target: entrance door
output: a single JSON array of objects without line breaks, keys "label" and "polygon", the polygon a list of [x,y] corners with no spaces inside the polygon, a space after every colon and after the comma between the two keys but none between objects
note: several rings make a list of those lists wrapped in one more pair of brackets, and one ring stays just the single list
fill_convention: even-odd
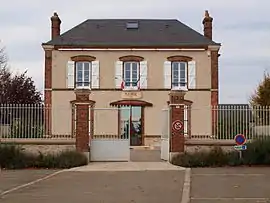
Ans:
[{"label": "entrance door", "polygon": [[[142,133],[143,132],[142,114],[143,108],[140,106],[129,106],[130,111],[129,112],[125,111],[121,111],[121,124],[122,122],[121,128],[123,132],[127,137],[128,133],[130,136],[130,146],[141,146],[143,142],[141,141],[143,140]],[[129,119],[128,120],[128,115],[131,118]]]},{"label": "entrance door", "polygon": [[132,106],[131,109],[131,126],[130,137],[130,145],[133,146],[141,146],[142,144],[142,107],[140,106]]}]

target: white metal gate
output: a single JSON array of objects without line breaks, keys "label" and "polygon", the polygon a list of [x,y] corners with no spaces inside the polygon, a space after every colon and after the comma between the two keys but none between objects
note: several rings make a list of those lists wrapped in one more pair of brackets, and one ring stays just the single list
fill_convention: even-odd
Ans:
[{"label": "white metal gate", "polygon": [[170,109],[163,109],[162,112],[162,127],[161,144],[161,159],[164,160],[168,161],[169,160],[170,148],[170,128]]},{"label": "white metal gate", "polygon": [[90,161],[130,161],[130,133],[129,129],[130,123],[130,108],[91,108],[90,111],[90,122],[91,126],[90,131],[90,135],[92,135],[90,139]]}]

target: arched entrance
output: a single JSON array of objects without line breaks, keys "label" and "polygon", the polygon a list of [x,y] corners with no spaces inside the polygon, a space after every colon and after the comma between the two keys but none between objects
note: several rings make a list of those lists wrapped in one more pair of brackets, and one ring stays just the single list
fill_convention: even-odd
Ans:
[{"label": "arched entrance", "polygon": [[[130,134],[130,145],[133,146],[140,146],[144,145],[144,137],[145,133],[144,129],[145,125],[144,113],[145,107],[149,107],[153,105],[152,104],[148,102],[140,100],[121,100],[110,103],[111,106],[116,106],[120,109],[118,117],[119,125],[119,133],[122,134],[126,135]],[[126,109],[128,106],[130,109],[128,112]],[[125,108],[125,110],[121,111],[121,108]]]}]

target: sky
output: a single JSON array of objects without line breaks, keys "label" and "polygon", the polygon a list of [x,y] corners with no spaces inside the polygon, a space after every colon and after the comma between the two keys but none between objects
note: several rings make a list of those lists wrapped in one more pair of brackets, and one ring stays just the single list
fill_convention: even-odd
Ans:
[{"label": "sky", "polygon": [[33,77],[38,90],[43,91],[44,75],[44,52],[40,44],[50,40],[50,18],[53,12],[57,12],[62,20],[61,29],[61,34],[87,19],[108,18],[150,18],[177,19],[201,33],[203,32],[202,21],[205,10],[209,10],[210,15],[214,18],[213,25],[213,40],[222,44],[220,52],[219,71],[220,103],[232,104],[247,103],[251,94],[252,94],[263,77],[264,72],[270,70],[270,0],[228,0],[224,1],[210,0],[190,0],[186,1],[180,0],[138,0],[134,1],[122,0],[101,0],[97,1],[89,0],[77,0],[73,3],[63,0],[47,0],[46,2],[41,0],[26,0],[22,1],[14,0],[5,1],[1,0],[0,13],[0,45],[5,46],[9,59],[9,65],[14,72],[22,72],[27,70],[29,76]]}]

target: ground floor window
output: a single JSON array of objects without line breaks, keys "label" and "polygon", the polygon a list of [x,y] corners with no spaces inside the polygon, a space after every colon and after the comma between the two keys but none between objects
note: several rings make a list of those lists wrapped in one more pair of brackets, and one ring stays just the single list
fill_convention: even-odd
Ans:
[{"label": "ground floor window", "polygon": [[130,145],[133,146],[139,146],[143,144],[143,107],[141,106],[126,106],[124,107],[119,107],[120,109],[119,117],[120,125],[120,132],[122,137],[129,138],[130,135]]}]

